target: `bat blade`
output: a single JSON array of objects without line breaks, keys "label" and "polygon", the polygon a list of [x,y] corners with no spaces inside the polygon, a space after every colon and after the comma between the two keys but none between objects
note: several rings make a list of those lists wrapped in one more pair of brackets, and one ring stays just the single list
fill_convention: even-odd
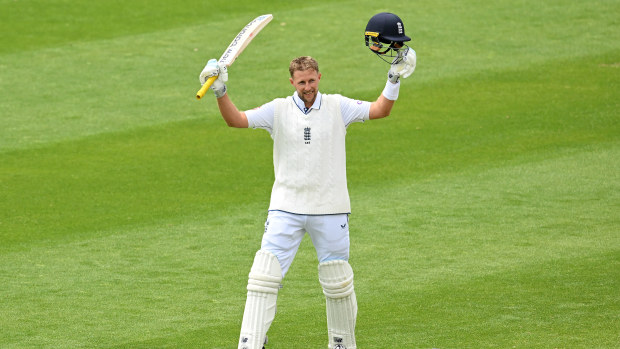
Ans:
[{"label": "bat blade", "polygon": [[[245,26],[233,40],[224,52],[218,61],[219,65],[228,67],[231,66],[236,59],[256,36],[274,17],[270,14],[266,14],[257,17]],[[209,78],[197,93],[196,95],[197,99],[201,99],[216,78],[217,76]]]},{"label": "bat blade", "polygon": [[270,14],[259,16],[245,26],[239,33],[224,52],[219,60],[219,64],[222,65],[230,66],[256,36],[274,17]]}]

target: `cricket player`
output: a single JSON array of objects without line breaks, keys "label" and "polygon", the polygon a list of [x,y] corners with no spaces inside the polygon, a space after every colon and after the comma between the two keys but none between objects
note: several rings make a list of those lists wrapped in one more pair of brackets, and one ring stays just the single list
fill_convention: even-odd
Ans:
[{"label": "cricket player", "polygon": [[256,254],[249,275],[246,302],[238,345],[239,349],[264,349],[267,332],[275,316],[278,291],[305,234],[309,234],[317,253],[319,282],[323,289],[326,300],[328,335],[328,349],[356,349],[355,332],[357,304],[353,283],[353,271],[349,263],[349,215],[351,211],[346,176],[345,138],[347,127],[353,123],[387,117],[399,95],[400,79],[408,77],[415,69],[417,53],[403,43],[411,39],[404,34],[403,22],[395,14],[383,13],[372,17],[366,29],[366,45],[375,53],[383,56],[393,53],[387,81],[381,95],[373,102],[356,100],[335,94],[323,94],[318,90],[322,76],[317,61],[309,56],[294,58],[289,65],[290,82],[295,92],[291,96],[275,99],[253,110],[239,111],[227,93],[227,70],[214,59],[209,61],[200,75],[202,85],[209,77],[218,76],[212,86],[221,115],[229,127],[265,129],[273,139],[273,160],[275,176],[261,247]]}]

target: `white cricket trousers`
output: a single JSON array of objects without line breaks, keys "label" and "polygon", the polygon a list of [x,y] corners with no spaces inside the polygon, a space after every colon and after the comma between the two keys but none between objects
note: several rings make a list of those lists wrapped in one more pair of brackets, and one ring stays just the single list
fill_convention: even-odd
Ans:
[{"label": "white cricket trousers", "polygon": [[274,254],[277,258],[281,265],[283,278],[284,277],[292,263],[306,231],[310,236],[316,251],[319,263],[335,260],[343,260],[348,261],[350,244],[349,235],[348,214],[322,215],[306,215],[296,214],[280,211],[270,211],[265,225],[265,231],[262,239],[261,248]]}]

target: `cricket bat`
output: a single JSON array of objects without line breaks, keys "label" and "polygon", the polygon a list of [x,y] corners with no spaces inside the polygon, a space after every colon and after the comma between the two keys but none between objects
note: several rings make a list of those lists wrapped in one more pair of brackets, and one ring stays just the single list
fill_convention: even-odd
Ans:
[{"label": "cricket bat", "polygon": [[[246,25],[233,40],[218,61],[219,65],[228,67],[232,65],[235,60],[260,31],[274,18],[271,14],[267,14],[259,16]],[[196,99],[201,99],[214,81],[217,79],[217,76],[213,76],[206,81],[196,95]]]}]

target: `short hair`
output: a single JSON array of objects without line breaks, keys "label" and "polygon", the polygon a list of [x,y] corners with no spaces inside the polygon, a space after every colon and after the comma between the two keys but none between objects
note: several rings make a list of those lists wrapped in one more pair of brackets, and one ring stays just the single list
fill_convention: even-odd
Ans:
[{"label": "short hair", "polygon": [[289,67],[289,71],[292,78],[295,71],[303,71],[312,69],[319,73],[319,69],[318,62],[313,58],[309,56],[302,56],[292,60]]}]

